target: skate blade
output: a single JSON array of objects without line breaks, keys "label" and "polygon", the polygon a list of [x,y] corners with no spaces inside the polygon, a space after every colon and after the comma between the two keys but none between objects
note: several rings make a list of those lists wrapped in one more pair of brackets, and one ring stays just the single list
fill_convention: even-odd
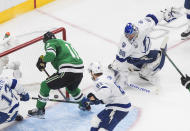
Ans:
[{"label": "skate blade", "polygon": [[29,114],[28,115],[29,117],[41,119],[45,119],[45,115],[37,115],[33,116]]},{"label": "skate blade", "polygon": [[185,40],[190,39],[190,36],[186,37],[181,37],[181,40]]}]

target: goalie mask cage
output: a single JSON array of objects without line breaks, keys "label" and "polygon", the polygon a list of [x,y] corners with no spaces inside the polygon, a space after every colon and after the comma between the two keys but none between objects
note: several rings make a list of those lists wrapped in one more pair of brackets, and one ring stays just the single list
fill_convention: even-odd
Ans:
[{"label": "goalie mask cage", "polygon": [[[45,72],[41,72],[37,69],[36,64],[38,59],[40,55],[45,55],[43,39],[43,34],[47,32],[48,31],[50,31],[55,34],[56,38],[66,40],[66,32],[65,28],[61,27],[60,28],[56,28],[47,30],[47,29],[43,31],[44,30],[30,32],[28,33],[24,33],[20,35],[15,36],[16,41],[14,42],[16,43],[12,43],[13,47],[8,50],[5,51],[0,53],[0,57],[2,57],[8,55],[9,57],[9,62],[15,61],[19,61],[20,63],[20,71],[22,72],[22,76],[20,80],[20,83],[22,83],[24,87],[25,86],[37,86],[34,88],[38,88],[41,82],[47,78],[47,74],[46,76]],[[51,75],[57,71],[48,63],[46,67],[47,72]],[[10,74],[4,70],[3,73],[3,75],[12,75],[12,73]],[[66,93],[66,97],[69,98],[69,96],[68,92],[64,89]]]}]

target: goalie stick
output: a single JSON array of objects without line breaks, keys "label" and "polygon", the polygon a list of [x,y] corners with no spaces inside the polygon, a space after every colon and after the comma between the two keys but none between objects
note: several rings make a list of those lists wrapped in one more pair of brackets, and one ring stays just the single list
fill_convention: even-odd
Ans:
[{"label": "goalie stick", "polygon": [[180,70],[179,69],[170,58],[167,54],[165,48],[166,48],[169,37],[167,36],[166,36],[163,41],[160,48],[163,53],[168,59],[170,62],[178,72],[183,78],[184,76]]},{"label": "goalie stick", "polygon": [[[59,92],[63,97],[66,101],[69,100],[63,93],[59,88],[58,90]],[[45,72],[48,77],[50,77],[49,73],[45,70],[47,69],[42,70]]]}]

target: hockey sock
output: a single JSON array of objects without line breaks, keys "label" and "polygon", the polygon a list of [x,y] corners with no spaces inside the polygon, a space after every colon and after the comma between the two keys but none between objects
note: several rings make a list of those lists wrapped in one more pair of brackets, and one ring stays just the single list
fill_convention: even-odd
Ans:
[{"label": "hockey sock", "polygon": [[44,109],[46,105],[48,97],[49,97],[49,93],[51,89],[49,88],[45,81],[44,80],[41,84],[40,92],[39,96],[40,100],[39,98],[37,101],[36,107],[39,109]]},{"label": "hockey sock", "polygon": [[69,93],[70,94],[71,94],[74,99],[78,101],[79,101],[83,98],[83,94],[82,94],[80,89],[78,88],[77,87],[74,91],[73,89],[72,91],[67,88],[66,89]]}]

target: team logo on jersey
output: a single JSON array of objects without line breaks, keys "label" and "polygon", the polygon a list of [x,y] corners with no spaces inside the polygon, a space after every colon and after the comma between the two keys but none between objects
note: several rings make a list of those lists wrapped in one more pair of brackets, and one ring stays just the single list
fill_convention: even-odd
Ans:
[{"label": "team logo on jersey", "polygon": [[126,47],[126,43],[124,41],[122,44],[122,48]]}]

